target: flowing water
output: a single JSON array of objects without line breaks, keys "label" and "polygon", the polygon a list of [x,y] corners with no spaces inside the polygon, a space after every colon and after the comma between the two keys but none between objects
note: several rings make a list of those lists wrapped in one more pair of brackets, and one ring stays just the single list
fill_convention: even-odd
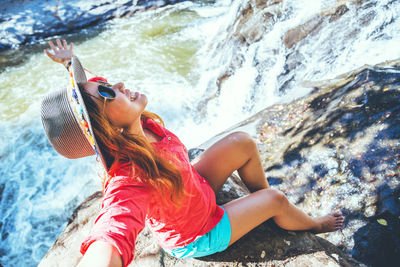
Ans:
[{"label": "flowing water", "polygon": [[[328,79],[367,64],[374,64],[400,57],[400,1],[351,1],[315,0],[305,1],[287,0],[268,10],[274,19],[261,39],[247,46],[236,47],[236,42],[227,42],[239,11],[248,1],[219,0],[187,2],[137,14],[132,17],[112,21],[105,27],[70,36],[75,42],[75,51],[87,69],[114,82],[123,81],[128,89],[145,93],[149,100],[148,109],[161,115],[169,129],[176,133],[189,148],[199,145],[216,134],[268,106],[280,102],[285,102],[308,93],[310,88],[300,86],[303,81]],[[47,92],[60,88],[68,82],[68,76],[63,67],[53,63],[41,53],[32,52],[24,63],[6,69],[0,73],[0,130],[2,137],[0,141],[0,226],[1,230],[0,263],[4,266],[36,266],[66,225],[67,221],[73,210],[84,198],[100,188],[93,158],[69,160],[58,155],[45,138],[40,119],[40,101]],[[287,31],[336,8],[340,4],[347,5],[348,11],[333,23],[323,22],[318,30],[289,49],[283,45],[282,40]],[[241,64],[233,68],[233,73],[221,86],[217,85],[218,77],[232,66],[232,51],[242,59]]]}]

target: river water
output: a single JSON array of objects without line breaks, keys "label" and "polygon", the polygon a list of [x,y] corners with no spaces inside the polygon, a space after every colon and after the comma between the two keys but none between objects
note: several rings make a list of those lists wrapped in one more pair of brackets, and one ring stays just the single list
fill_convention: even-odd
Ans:
[{"label": "river water", "polygon": [[[127,88],[147,94],[149,100],[148,109],[161,115],[167,127],[178,135],[188,148],[199,145],[216,134],[272,104],[286,102],[308,93],[311,89],[301,86],[302,82],[329,79],[367,64],[371,65],[400,57],[400,1],[351,1],[315,0],[305,1],[287,0],[269,10],[274,19],[269,29],[260,40],[248,46],[237,47],[235,42],[226,42],[239,11],[248,1],[217,0],[186,2],[137,14],[129,18],[114,20],[102,28],[83,31],[77,35],[61,37],[75,40],[75,52],[88,70],[108,78],[111,83],[123,81]],[[40,101],[47,92],[60,88],[68,82],[68,76],[63,67],[53,63],[42,53],[32,52],[24,63],[6,69],[0,73],[0,130],[2,137],[0,141],[0,226],[1,230],[0,263],[4,266],[36,266],[66,225],[67,218],[71,215],[74,208],[86,197],[100,188],[93,157],[75,160],[68,160],[58,155],[47,141],[40,120]],[[324,22],[319,30],[289,49],[282,44],[282,39],[287,31],[336,8],[340,4],[346,5],[349,11],[333,23]],[[221,86],[217,86],[218,77],[232,66],[232,50],[242,58],[242,63],[233,69],[233,73]]]}]

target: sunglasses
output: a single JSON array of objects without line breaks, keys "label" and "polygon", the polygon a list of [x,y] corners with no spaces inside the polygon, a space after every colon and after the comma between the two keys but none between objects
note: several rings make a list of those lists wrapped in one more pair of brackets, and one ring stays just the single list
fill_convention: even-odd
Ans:
[{"label": "sunglasses", "polygon": [[111,84],[101,81],[99,81],[97,82],[101,84],[98,87],[98,91],[99,95],[107,100],[107,99],[111,100],[115,98],[116,96],[116,95],[115,91],[111,88],[112,86]]}]

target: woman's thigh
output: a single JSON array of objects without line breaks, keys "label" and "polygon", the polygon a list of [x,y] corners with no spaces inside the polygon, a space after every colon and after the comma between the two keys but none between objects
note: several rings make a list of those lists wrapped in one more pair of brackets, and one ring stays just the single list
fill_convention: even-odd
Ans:
[{"label": "woman's thigh", "polygon": [[249,155],[252,148],[251,144],[252,140],[247,133],[241,132],[236,132],[230,134],[218,141],[201,154],[200,156],[194,159],[192,163],[197,172],[209,182],[215,192],[218,192],[231,174],[246,163],[249,159]]}]

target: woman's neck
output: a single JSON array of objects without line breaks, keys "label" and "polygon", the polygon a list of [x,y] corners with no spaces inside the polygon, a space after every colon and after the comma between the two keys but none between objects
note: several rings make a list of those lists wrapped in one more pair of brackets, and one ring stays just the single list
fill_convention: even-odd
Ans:
[{"label": "woman's neck", "polygon": [[139,117],[139,119],[135,120],[130,126],[125,129],[126,132],[133,135],[138,135],[145,136],[141,122]]},{"label": "woman's neck", "polygon": [[134,123],[128,128],[126,130],[129,134],[138,135],[146,137],[150,143],[157,142],[161,141],[163,139],[160,136],[147,129],[143,129],[140,119],[139,121]]}]

